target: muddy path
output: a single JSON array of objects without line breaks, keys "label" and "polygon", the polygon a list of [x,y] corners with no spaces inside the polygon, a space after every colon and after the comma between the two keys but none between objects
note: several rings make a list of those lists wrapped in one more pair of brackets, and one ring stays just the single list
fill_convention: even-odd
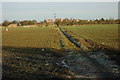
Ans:
[{"label": "muddy path", "polygon": [[118,78],[119,72],[119,68],[120,68],[116,62],[116,61],[111,60],[111,58],[108,54],[107,56],[108,53],[113,53],[108,50],[103,48],[99,45],[95,44],[92,43],[92,46],[90,42],[89,44],[88,41],[83,39],[79,39],[81,40],[80,44],[78,40],[77,40],[68,33],[67,32],[65,29],[61,29],[60,27],[60,31],[65,35],[63,36],[66,36],[70,42],[74,44],[74,45],[80,49],[81,50],[78,50],[77,54],[73,54],[75,53],[71,51],[71,53],[66,54],[65,59],[66,62],[64,63],[68,66],[69,66],[70,71],[75,72],[73,73],[77,73],[73,76],[75,76],[75,78],[79,80],[81,78]]}]

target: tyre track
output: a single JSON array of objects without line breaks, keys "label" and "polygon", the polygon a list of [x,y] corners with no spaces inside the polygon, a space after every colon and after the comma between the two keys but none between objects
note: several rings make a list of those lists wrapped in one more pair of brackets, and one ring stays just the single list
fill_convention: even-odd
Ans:
[{"label": "tyre track", "polygon": [[[82,77],[83,78],[90,78],[90,75],[92,74],[93,76],[91,76],[91,77],[96,78],[117,78],[119,73],[118,74],[113,72],[113,68],[109,67],[111,66],[101,64],[97,59],[98,57],[96,54],[94,57],[94,53],[104,53],[103,57],[104,55],[106,56],[105,52],[103,50],[99,50],[96,52],[93,51],[89,52],[85,52],[82,48],[80,44],[69,34],[63,29],[59,28],[60,30],[64,35],[65,36],[67,37],[69,41],[75,45],[76,47],[80,49],[79,54],[81,54],[76,57],[73,57],[73,54],[69,54],[69,52],[67,56],[66,54],[66,58],[67,64],[68,64],[70,68],[69,69],[74,72],[76,72],[76,78],[78,78],[78,79]],[[85,74],[83,74],[80,72],[86,71],[88,67],[86,67],[84,66],[87,65],[91,66],[91,67],[88,71],[89,74],[89,71],[92,72],[91,70],[96,70],[92,73],[90,73],[89,76]],[[101,59],[103,59],[106,63],[107,63],[111,62],[111,65],[115,65],[116,64],[112,64],[112,61],[107,60],[105,61],[105,60],[102,56]],[[78,60],[83,57],[85,60],[84,62],[83,60],[84,63],[86,65],[84,65],[83,66],[81,62],[82,60]],[[79,69],[84,67],[85,69],[83,71],[79,71],[83,69]],[[97,76],[94,76],[95,74]],[[91,53],[93,54],[90,54]],[[79,62],[81,63],[78,63]],[[118,70],[118,67],[117,68]]]}]

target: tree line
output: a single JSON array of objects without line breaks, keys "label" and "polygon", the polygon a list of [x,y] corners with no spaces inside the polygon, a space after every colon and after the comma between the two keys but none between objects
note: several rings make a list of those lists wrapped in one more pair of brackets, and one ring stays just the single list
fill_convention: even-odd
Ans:
[{"label": "tree line", "polygon": [[91,24],[120,24],[120,19],[106,19],[102,18],[98,20],[99,19],[93,20],[88,20],[74,19],[69,19],[65,18],[67,19],[63,19],[62,23],[59,19],[55,21],[55,24],[58,26],[66,26],[70,25],[70,26],[74,25],[78,25]]},{"label": "tree line", "polygon": [[[78,25],[91,24],[120,24],[120,19],[104,19],[104,18],[93,20],[87,20],[75,19],[69,18],[71,19],[66,18],[64,19],[55,19],[55,21],[54,22],[50,22],[56,25],[57,26],[67,26]],[[11,24],[17,24],[19,26],[29,25],[42,24],[40,25],[45,24],[48,26],[50,24],[47,24],[47,22],[45,20],[40,22],[38,22],[35,20],[27,20],[19,21],[13,20],[15,21],[10,21],[4,20],[6,21],[3,21],[2,25],[5,26],[7,26]]]},{"label": "tree line", "polygon": [[4,22],[3,20],[2,26],[7,26],[11,24],[16,24],[20,26],[29,25],[33,25],[38,22],[35,20],[30,20],[18,21],[17,20],[11,21],[5,20]]}]

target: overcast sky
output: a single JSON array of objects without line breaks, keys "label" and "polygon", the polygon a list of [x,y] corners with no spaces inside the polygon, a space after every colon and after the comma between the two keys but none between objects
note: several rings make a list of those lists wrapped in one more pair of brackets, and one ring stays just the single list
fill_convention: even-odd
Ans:
[{"label": "overcast sky", "polygon": [[116,2],[68,2],[70,3],[66,2],[3,2],[2,5],[2,19],[5,20],[35,20],[40,21],[46,19],[53,19],[54,17],[54,13],[56,13],[56,16],[59,18],[71,18],[88,19],[99,19],[103,17],[104,18],[118,18],[118,3]]}]

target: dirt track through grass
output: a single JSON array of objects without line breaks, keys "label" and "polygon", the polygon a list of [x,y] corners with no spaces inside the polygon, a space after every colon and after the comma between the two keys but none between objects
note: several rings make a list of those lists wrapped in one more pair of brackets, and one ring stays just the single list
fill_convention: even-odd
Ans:
[{"label": "dirt track through grass", "polygon": [[99,44],[102,44],[110,47],[115,49],[119,49],[118,46],[118,24],[101,24],[99,25],[88,25],[74,26],[62,26],[62,28],[64,28],[68,30],[69,31],[73,32],[76,36],[81,37],[83,37],[85,39],[91,40]]},{"label": "dirt track through grass", "polygon": [[[75,57],[72,53],[71,55],[69,54],[68,53],[66,60],[68,57],[68,64],[70,67],[71,71],[75,72],[79,75],[77,76],[78,75],[74,76],[79,79],[80,78],[117,78],[118,76],[118,69],[118,65],[113,63],[113,62],[108,59],[109,57],[110,56],[106,55],[106,52],[102,50],[102,49],[95,52],[93,51],[87,51],[89,52],[84,51],[84,52],[80,50],[83,50],[77,42],[75,42],[75,39],[63,29],[60,29],[61,31],[70,41],[71,42],[77,47],[81,49],[78,51],[78,55],[76,56]],[[117,70],[116,72],[112,72],[114,71],[114,68],[111,67],[113,66],[117,66],[115,69]],[[103,56],[98,56],[102,54],[103,54]],[[102,60],[100,64],[99,60]],[[109,67],[108,65],[109,63]],[[86,71],[87,69],[87,73]],[[105,57],[107,58],[104,58]],[[105,63],[107,64],[104,64]]]},{"label": "dirt track through grass", "polygon": [[[44,79],[49,80],[50,78],[59,79],[66,80],[64,79],[73,80],[78,80],[84,78],[109,78],[118,77],[118,67],[114,61],[109,60],[109,56],[102,50],[94,51],[81,51],[81,45],[80,45],[77,43],[80,47],[76,48],[75,43],[78,41],[72,41],[72,42],[69,40],[76,40],[71,35],[72,39],[70,39],[59,30],[60,29],[55,27],[51,28],[46,28],[48,27],[45,28],[11,28],[9,32],[4,32],[4,28],[3,31],[3,36],[4,34],[3,41],[3,72],[4,70],[3,76],[7,78],[13,78],[22,77],[26,79]],[[62,45],[64,42],[64,49],[62,49],[60,43],[61,43],[60,40],[62,40]],[[69,33],[64,32],[67,34]],[[12,75],[15,74],[17,75]]]}]

